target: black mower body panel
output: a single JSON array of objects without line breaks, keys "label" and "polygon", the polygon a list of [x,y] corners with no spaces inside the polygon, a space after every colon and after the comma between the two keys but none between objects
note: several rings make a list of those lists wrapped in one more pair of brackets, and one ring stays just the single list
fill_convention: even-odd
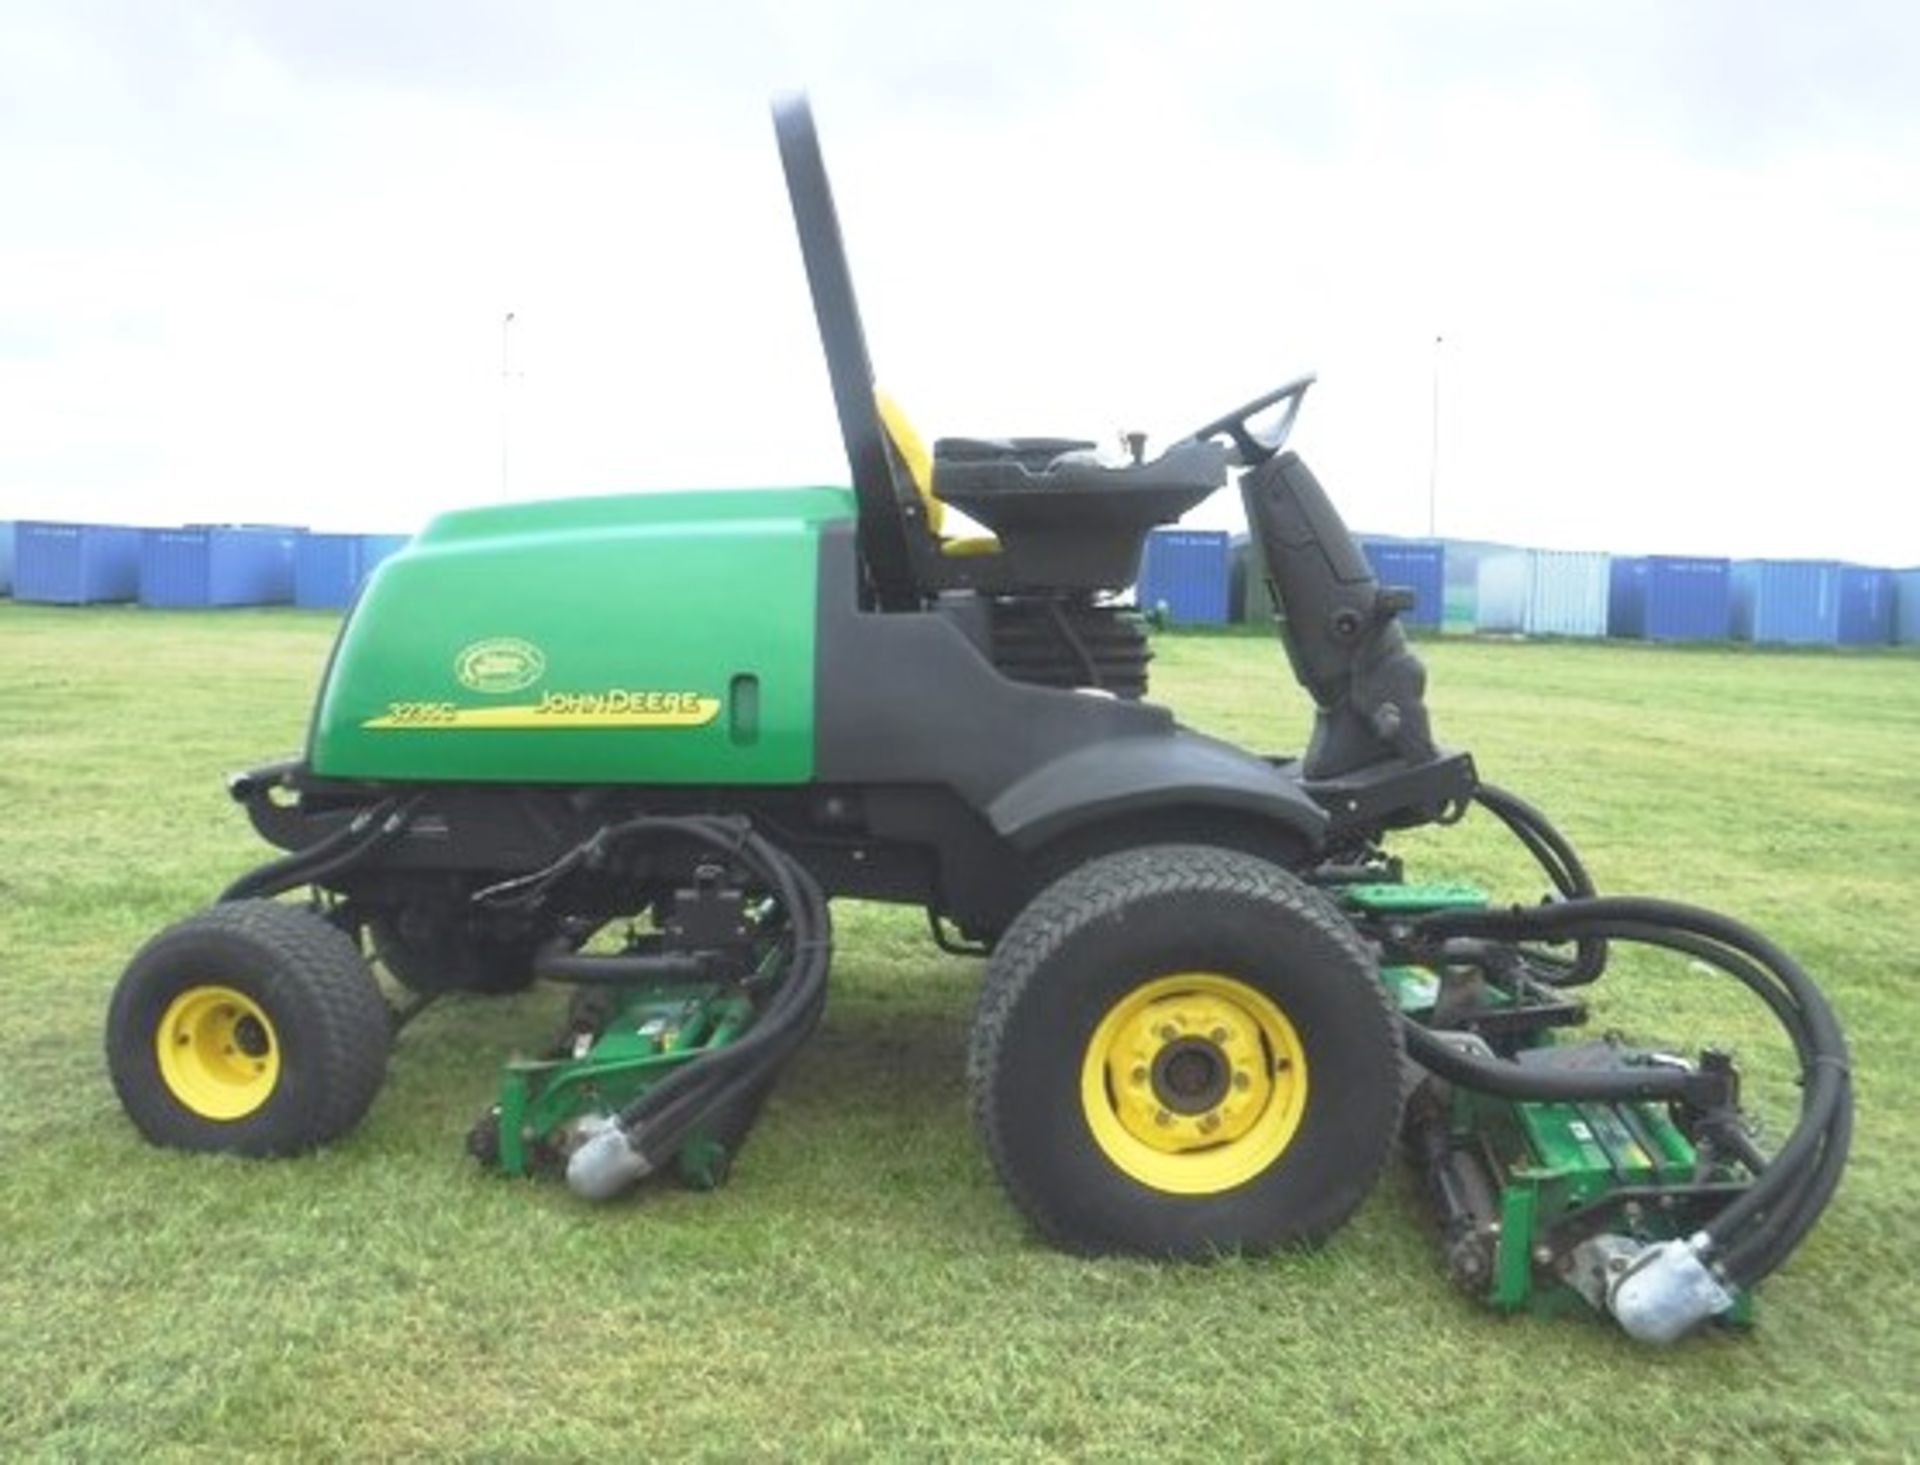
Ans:
[{"label": "black mower body panel", "polygon": [[1316,849],[1328,819],[1296,781],[1265,760],[1181,727],[1164,707],[1085,692],[1034,686],[1011,680],[994,667],[953,618],[937,612],[877,614],[859,608],[857,555],[851,529],[835,526],[822,534],[816,698],[818,771],[822,782],[853,785],[932,784],[949,789],[982,815],[997,835],[1025,854],[1095,823],[1166,809],[1228,809],[1281,826],[1291,844]]},{"label": "black mower body panel", "polygon": [[1176,810],[1197,815],[1224,813],[1277,825],[1288,843],[1307,853],[1316,849],[1330,821],[1294,780],[1265,760],[1180,727],[1166,737],[1129,739],[1080,748],[1043,764],[993,798],[985,813],[996,831],[1022,851],[1033,851],[1093,827]]}]

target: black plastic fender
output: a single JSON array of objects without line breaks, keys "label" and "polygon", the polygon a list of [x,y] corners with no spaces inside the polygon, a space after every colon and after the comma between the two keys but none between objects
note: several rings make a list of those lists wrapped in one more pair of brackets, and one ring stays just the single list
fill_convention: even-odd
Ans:
[{"label": "black plastic fender", "polygon": [[1042,763],[991,800],[985,812],[995,831],[1016,848],[1028,853],[1080,830],[1138,815],[1166,811],[1220,811],[1278,825],[1309,851],[1319,848],[1330,820],[1295,780],[1267,761],[1212,738],[1181,728],[1169,735],[1120,738],[1081,747]]}]

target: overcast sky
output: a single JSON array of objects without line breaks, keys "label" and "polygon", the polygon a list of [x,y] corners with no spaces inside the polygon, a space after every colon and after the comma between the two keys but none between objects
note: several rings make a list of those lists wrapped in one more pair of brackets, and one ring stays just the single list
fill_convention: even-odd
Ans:
[{"label": "overcast sky", "polygon": [[[1920,560],[1920,5],[1689,0],[1363,4],[902,3],[503,3],[499,0],[0,0],[0,514],[157,522],[237,518],[404,531],[437,509],[501,496],[530,497],[657,487],[846,481],[767,115],[772,90],[809,89],[833,173],[878,373],[928,434],[1152,432],[1161,441],[1305,369],[1321,373],[1295,440],[1355,524],[1382,532],[1426,531],[1438,347],[1440,531],[1551,546]],[[1229,524],[1238,507],[1221,494],[1194,521]]]}]

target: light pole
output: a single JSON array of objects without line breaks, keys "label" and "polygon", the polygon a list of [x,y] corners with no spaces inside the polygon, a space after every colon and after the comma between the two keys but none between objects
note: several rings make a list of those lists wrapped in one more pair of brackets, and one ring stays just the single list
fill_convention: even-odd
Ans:
[{"label": "light pole", "polygon": [[503,500],[510,498],[509,454],[510,438],[510,392],[511,380],[510,357],[510,328],[515,319],[515,312],[509,311],[504,314],[501,324],[501,390],[500,413],[500,461],[501,495]]},{"label": "light pole", "polygon": [[1431,430],[1428,519],[1428,538],[1437,538],[1437,473],[1440,438],[1440,379],[1442,336],[1436,334],[1433,344]]}]

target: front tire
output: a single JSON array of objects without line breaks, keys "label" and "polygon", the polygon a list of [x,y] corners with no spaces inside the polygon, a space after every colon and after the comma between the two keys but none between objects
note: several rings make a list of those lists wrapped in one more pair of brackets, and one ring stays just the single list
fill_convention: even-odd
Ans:
[{"label": "front tire", "polygon": [[107,1018],[106,1049],[112,1082],[129,1117],[150,1142],[175,1148],[264,1156],[292,1154],[326,1143],[354,1127],[381,1086],[391,1039],[386,1003],[351,938],[311,911],[266,900],[223,903],[178,923],[151,939],[132,960],[115,989]]},{"label": "front tire", "polygon": [[1190,1258],[1317,1242],[1339,1227],[1369,1193],[1393,1144],[1399,1116],[1401,1052],[1398,1031],[1371,955],[1333,908],[1297,878],[1257,857],[1205,845],[1147,846],[1093,860],[1047,887],[1016,919],[994,952],[973,1033],[968,1073],[974,1116],[994,1166],[1018,1208],[1053,1243],[1080,1253],[1128,1252]]}]

